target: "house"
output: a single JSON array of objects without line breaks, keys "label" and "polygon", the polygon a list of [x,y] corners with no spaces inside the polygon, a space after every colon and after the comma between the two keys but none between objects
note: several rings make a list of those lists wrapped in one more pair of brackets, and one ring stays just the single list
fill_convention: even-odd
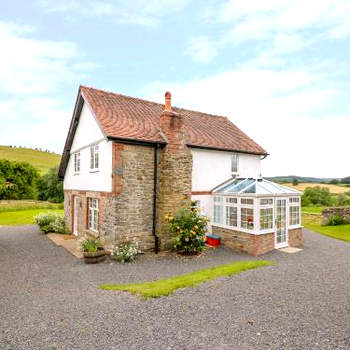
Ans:
[{"label": "house", "polygon": [[59,177],[64,180],[65,216],[68,225],[75,235],[87,233],[98,237],[106,247],[128,240],[137,240],[143,250],[162,250],[171,248],[172,241],[165,218],[166,214],[172,214],[184,203],[194,200],[201,209],[202,213],[210,218],[210,231],[221,236],[223,244],[254,255],[259,255],[271,250],[285,246],[298,246],[302,244],[302,235],[300,223],[300,192],[270,182],[261,178],[261,162],[268,153],[225,117],[171,107],[171,93],[165,93],[165,105],[92,88],[80,86],[59,170]]}]

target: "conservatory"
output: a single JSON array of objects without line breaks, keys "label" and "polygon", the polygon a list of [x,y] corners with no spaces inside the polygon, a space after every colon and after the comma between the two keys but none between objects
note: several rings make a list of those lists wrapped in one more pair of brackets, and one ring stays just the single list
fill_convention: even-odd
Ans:
[{"label": "conservatory", "polygon": [[301,192],[288,187],[277,184],[262,178],[255,179],[251,178],[232,178],[212,190],[213,204],[213,214],[211,222],[212,228],[212,233],[221,237],[222,244],[229,246],[236,249],[250,253],[254,255],[259,255],[271,250],[291,246],[302,246],[301,214],[300,210]]}]

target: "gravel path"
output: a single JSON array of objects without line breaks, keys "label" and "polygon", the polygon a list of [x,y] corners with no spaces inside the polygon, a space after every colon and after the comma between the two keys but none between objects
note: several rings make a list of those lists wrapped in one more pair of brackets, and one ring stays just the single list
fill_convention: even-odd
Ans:
[{"label": "gravel path", "polygon": [[160,257],[142,256],[135,264],[121,265],[109,262],[93,266],[88,266],[51,242],[33,226],[0,228],[0,349],[169,349],[350,349],[350,244],[305,231],[306,245],[302,252],[291,254],[275,251],[262,257],[276,261],[277,265],[249,271],[235,276],[223,278],[191,288],[179,290],[169,297],[141,301],[135,296],[125,293],[98,290],[98,286],[104,283],[141,281],[174,275],[235,260],[246,260],[252,257],[225,249],[209,250],[204,257],[183,260],[179,258],[166,256]]}]

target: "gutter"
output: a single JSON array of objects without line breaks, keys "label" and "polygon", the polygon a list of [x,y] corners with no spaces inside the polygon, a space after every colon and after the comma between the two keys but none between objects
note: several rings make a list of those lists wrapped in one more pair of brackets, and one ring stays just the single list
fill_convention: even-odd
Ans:
[{"label": "gutter", "polygon": [[155,239],[155,253],[157,254],[159,251],[159,238],[156,233],[156,227],[157,207],[157,193],[158,173],[158,155],[159,143],[156,143],[154,149],[154,178],[153,199],[153,216],[152,229],[152,233]]}]

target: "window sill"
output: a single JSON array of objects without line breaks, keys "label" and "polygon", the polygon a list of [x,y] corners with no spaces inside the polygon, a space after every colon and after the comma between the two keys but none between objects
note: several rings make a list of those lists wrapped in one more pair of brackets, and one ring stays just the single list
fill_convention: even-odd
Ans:
[{"label": "window sill", "polygon": [[77,176],[81,174],[77,172],[78,173],[74,173],[73,176]]},{"label": "window sill", "polygon": [[96,170],[90,170],[89,173],[98,173],[99,171],[99,169],[94,169]]}]

